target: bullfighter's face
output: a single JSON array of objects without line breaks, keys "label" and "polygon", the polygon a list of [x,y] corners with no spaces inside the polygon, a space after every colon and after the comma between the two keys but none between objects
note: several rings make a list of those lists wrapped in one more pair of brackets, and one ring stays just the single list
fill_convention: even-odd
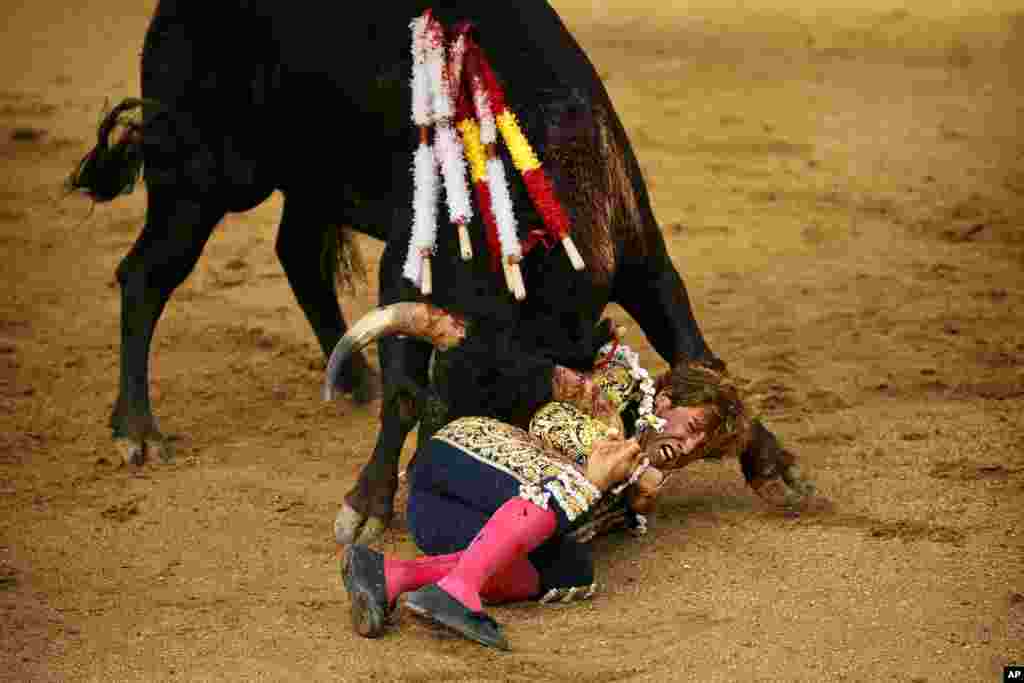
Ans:
[{"label": "bullfighter's face", "polygon": [[689,461],[691,453],[696,457],[698,448],[706,439],[708,433],[714,429],[718,421],[717,415],[711,406],[674,406],[666,392],[660,392],[655,398],[655,414],[667,421],[661,433],[650,433],[644,444],[645,455],[655,467],[663,467],[671,463],[674,470]]}]

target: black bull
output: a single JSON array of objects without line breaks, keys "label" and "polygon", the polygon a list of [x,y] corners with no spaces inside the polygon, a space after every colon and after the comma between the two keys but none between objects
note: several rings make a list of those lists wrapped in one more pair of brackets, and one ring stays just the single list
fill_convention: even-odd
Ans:
[{"label": "black bull", "polygon": [[[379,269],[380,304],[418,299],[418,292],[400,276],[411,227],[411,153],[418,137],[410,119],[410,20],[429,6],[446,27],[468,18],[507,92],[508,100],[545,165],[573,221],[573,234],[588,265],[584,272],[574,272],[561,248],[534,247],[522,264],[529,297],[516,304],[486,258],[482,224],[475,217],[471,229],[476,259],[460,262],[453,229],[440,229],[434,265],[434,303],[454,311],[498,316],[524,330],[534,321],[557,322],[569,338],[592,329],[610,300],[624,306],[665,361],[701,360],[719,366],[694,318],[683,281],[671,261],[651,209],[637,159],[594,67],[550,5],[535,0],[500,3],[468,1],[337,3],[230,0],[215,4],[186,0],[161,0],[144,39],[141,67],[142,100],[128,101],[103,123],[99,143],[71,178],[71,185],[105,201],[130,188],[133,173],[143,164],[148,195],[145,225],[138,240],[116,270],[122,293],[120,385],[110,424],[129,461],[141,462],[148,451],[166,453],[167,442],[157,427],[149,402],[148,357],[154,328],[171,293],[192,271],[210,234],[227,212],[249,211],[280,189],[285,201],[275,248],[292,289],[326,356],[346,331],[333,281],[319,266],[326,236],[343,224],[387,242]],[[347,495],[340,540],[370,539],[391,521],[400,449],[419,417],[398,387],[427,385],[430,345],[411,339],[382,339],[379,354],[385,392],[377,444],[354,489]],[[363,357],[356,353],[344,369],[341,388],[366,401],[375,381]],[[107,138],[119,112],[138,104],[143,108],[143,119],[110,147]],[[540,225],[518,180],[511,188],[523,232]]]}]

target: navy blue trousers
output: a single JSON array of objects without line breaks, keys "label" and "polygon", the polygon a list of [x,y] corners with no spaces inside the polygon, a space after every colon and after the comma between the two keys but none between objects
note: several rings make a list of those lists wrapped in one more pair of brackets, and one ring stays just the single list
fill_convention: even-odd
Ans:
[{"label": "navy blue trousers", "polygon": [[[465,549],[497,509],[510,499],[518,496],[520,483],[511,475],[476,459],[443,441],[430,439],[416,454],[409,468],[410,490],[407,513],[407,520],[417,547],[428,555],[450,554]],[[557,506],[552,506],[559,520],[554,535],[527,557],[540,576],[540,597],[552,589],[588,586],[595,580],[590,544],[580,544],[566,534],[569,524],[564,514]]]}]

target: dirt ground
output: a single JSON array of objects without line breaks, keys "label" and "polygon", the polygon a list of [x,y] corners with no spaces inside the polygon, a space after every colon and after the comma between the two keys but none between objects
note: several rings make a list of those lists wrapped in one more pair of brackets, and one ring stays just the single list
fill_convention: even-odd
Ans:
[{"label": "dirt ground", "polygon": [[[144,191],[94,210],[81,198],[62,198],[60,182],[91,143],[105,101],[137,94],[137,56],[153,0],[40,1],[2,9],[5,56],[0,68],[0,548],[0,679],[15,681],[564,681],[999,681],[1006,662],[1024,663],[1024,238],[1024,4],[875,1],[856,13],[827,5],[753,0],[712,9],[661,2],[555,2],[604,76],[642,161],[658,217],[712,347],[747,381],[755,404],[811,470],[825,501],[813,512],[791,517],[765,506],[745,487],[736,462],[694,466],[672,481],[646,539],[618,537],[601,541],[600,593],[587,603],[556,607],[527,604],[493,609],[514,644],[512,653],[495,653],[406,619],[379,641],[362,640],[351,632],[332,539],[333,515],[373,445],[378,407],[318,401],[323,362],[273,253],[280,199],[224,221],[191,278],[173,297],[159,328],[152,360],[154,403],[164,431],[178,435],[176,463],[121,468],[106,423],[117,385],[119,293],[112,274],[144,220]],[[375,290],[367,285],[342,300],[349,321],[375,305]],[[379,547],[410,557],[415,548],[400,523]],[[664,367],[632,324],[628,338],[655,371]],[[381,248],[367,238],[364,252],[374,265]]]}]

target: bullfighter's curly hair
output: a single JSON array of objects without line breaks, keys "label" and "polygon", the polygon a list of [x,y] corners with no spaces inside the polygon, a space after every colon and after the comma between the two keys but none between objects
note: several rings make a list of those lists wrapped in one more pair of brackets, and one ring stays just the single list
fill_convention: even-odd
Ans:
[{"label": "bullfighter's curly hair", "polygon": [[698,363],[682,363],[675,366],[659,383],[659,388],[667,394],[674,406],[707,406],[711,408],[708,427],[708,438],[700,447],[712,460],[728,456],[736,456],[749,445],[752,423],[752,419],[743,401],[740,389],[728,375]]}]

